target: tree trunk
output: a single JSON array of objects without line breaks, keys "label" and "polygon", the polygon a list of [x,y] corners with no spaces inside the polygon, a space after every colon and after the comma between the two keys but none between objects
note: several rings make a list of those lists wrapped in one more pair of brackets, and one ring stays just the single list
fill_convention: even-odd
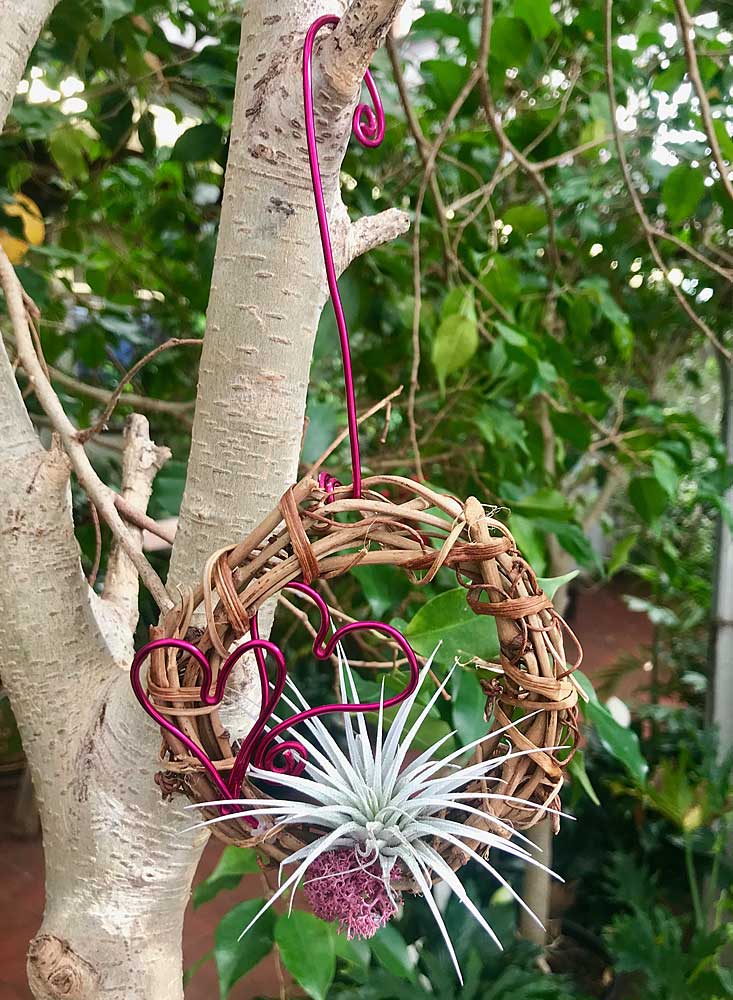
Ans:
[{"label": "tree trunk", "polygon": [[37,40],[43,26],[55,6],[55,0],[0,0],[0,130],[1,132],[15,96],[17,86],[24,72],[31,51]]},{"label": "tree trunk", "polygon": [[[714,595],[711,650],[712,654],[712,720],[718,728],[720,745],[719,750],[721,759],[733,752],[733,533],[725,517],[721,516],[718,525],[716,577]],[[727,461],[733,464],[733,365],[724,358],[718,357],[721,379],[722,418],[721,435]],[[729,515],[733,516],[733,486],[725,492],[724,499]]]},{"label": "tree trunk", "polygon": [[[159,735],[132,697],[128,675],[136,616],[137,578],[126,555],[113,553],[104,600],[93,593],[82,576],[71,513],[68,462],[59,445],[43,449],[31,426],[0,341],[0,584],[2,671],[31,766],[43,826],[47,876],[45,920],[29,951],[29,981],[36,1000],[181,1000],[181,931],[190,885],[207,835],[183,833],[190,821],[178,800],[163,802],[152,777],[159,766]],[[195,581],[212,549],[236,540],[260,519],[296,476],[312,348],[319,315],[327,295],[306,156],[301,83],[301,50],[307,26],[321,13],[343,14],[345,3],[334,0],[248,0],[243,19],[229,160],[201,368],[189,471],[168,590]],[[317,128],[335,252],[342,269],[356,255],[406,229],[406,216],[393,210],[352,225],[340,200],[338,178],[363,71],[400,6],[399,0],[354,0],[333,37],[324,31],[323,64],[315,63]],[[32,41],[23,49],[16,40],[39,30],[50,3],[34,19],[16,3],[0,0],[0,21],[6,36],[0,44],[0,101],[13,95]],[[167,456],[150,442],[139,417],[129,430],[126,497],[144,511],[155,472]],[[3,44],[15,53],[12,67],[3,57]],[[242,716],[228,723],[243,733]]]}]

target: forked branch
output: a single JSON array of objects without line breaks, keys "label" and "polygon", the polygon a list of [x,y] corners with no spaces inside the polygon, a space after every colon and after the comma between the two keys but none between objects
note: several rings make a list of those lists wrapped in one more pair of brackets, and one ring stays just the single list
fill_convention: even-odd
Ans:
[{"label": "forked branch", "polygon": [[116,494],[100,480],[77,436],[77,431],[66,414],[47,376],[34,348],[22,286],[4,250],[0,246],[0,283],[5,294],[10,319],[15,337],[18,359],[24,369],[39,402],[54,429],[59,435],[81,486],[111,530],[113,535],[130,558],[141,578],[161,609],[169,609],[172,603],[160,578],[140,550],[135,534],[125,523],[117,509],[115,502]]}]

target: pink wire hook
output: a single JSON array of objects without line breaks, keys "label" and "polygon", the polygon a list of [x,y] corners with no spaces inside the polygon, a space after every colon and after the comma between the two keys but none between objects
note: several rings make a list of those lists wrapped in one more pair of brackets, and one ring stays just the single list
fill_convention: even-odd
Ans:
[{"label": "pink wire hook", "polygon": [[[362,489],[362,477],[354,383],[348,330],[338,286],[319,161],[315,125],[313,90],[313,52],[316,35],[324,26],[338,24],[339,18],[334,15],[324,15],[315,20],[308,30],[304,44],[302,73],[306,132],[309,163],[326,274],[340,341],[343,369],[352,470],[352,496],[359,499]],[[367,69],[364,79],[374,108],[360,102],[355,109],[352,121],[352,130],[361,144],[370,148],[378,147],[384,137],[385,121],[383,108],[372,74]]]},{"label": "pink wire hook", "polygon": [[[183,639],[163,638],[146,643],[136,654],[131,667],[131,679],[134,693],[144,710],[164,729],[173,735],[202,765],[224,798],[232,798],[239,794],[250,762],[261,768],[295,775],[303,770],[307,757],[306,748],[296,739],[277,741],[285,731],[308,719],[333,713],[365,713],[398,705],[414,692],[419,680],[419,665],[415,654],[406,638],[393,626],[377,621],[351,622],[342,626],[328,638],[331,621],[328,607],[319,593],[306,583],[292,582],[288,587],[305,595],[315,603],[320,615],[320,624],[312,646],[314,655],[320,660],[329,659],[341,638],[360,629],[373,630],[392,639],[404,653],[409,666],[409,680],[404,690],[382,702],[332,704],[310,708],[295,714],[267,730],[267,724],[283,693],[287,672],[283,653],[274,643],[260,638],[256,614],[250,619],[250,638],[236,648],[223,663],[212,692],[212,670],[207,658],[195,645]],[[241,745],[228,779],[224,780],[208,755],[154,706],[142,682],[140,670],[151,652],[160,648],[175,648],[195,658],[203,674],[198,696],[204,705],[215,707],[221,703],[228,677],[237,661],[248,651],[254,652],[261,686],[261,705],[257,719]],[[334,15],[324,15],[313,22],[306,35],[303,52],[303,85],[307,148],[320,236],[328,285],[337,324],[342,357],[352,468],[352,496],[361,497],[362,478],[354,384],[348,330],[338,286],[318,155],[314,110],[312,68],[315,37],[324,26],[338,24],[339,18]],[[372,149],[381,143],[385,129],[384,110],[373,78],[368,69],[363,77],[374,107],[359,103],[352,118],[352,130],[361,144]],[[319,474],[319,482],[330,500],[340,482],[327,472]],[[276,678],[271,692],[266,662],[268,652],[276,663]],[[243,817],[252,826],[258,826],[255,818]],[[222,804],[220,811],[225,816],[231,810]],[[278,765],[275,758],[283,756],[284,764]]]}]

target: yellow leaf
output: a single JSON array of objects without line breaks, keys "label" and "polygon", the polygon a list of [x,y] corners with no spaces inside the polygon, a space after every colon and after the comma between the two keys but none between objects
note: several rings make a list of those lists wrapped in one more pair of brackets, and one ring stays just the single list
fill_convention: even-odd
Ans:
[{"label": "yellow leaf", "polygon": [[45,226],[40,209],[32,199],[21,193],[16,193],[10,202],[6,203],[1,206],[7,216],[20,218],[25,239],[21,239],[10,234],[6,231],[0,229],[0,242],[8,257],[13,264],[20,263],[31,245],[35,246],[43,243],[45,236]]}]

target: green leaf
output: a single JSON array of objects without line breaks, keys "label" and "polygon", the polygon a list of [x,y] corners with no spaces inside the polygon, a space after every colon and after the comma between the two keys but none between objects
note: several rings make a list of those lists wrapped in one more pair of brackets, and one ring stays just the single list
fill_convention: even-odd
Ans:
[{"label": "green leaf", "polygon": [[154,129],[154,117],[150,111],[146,110],[141,116],[137,124],[138,138],[146,155],[150,157],[154,155],[156,148],[156,137]]},{"label": "green leaf", "polygon": [[525,441],[526,437],[526,430],[524,422],[511,411],[500,405],[486,404],[474,416],[474,421],[481,435],[490,446],[505,449],[509,446],[514,446],[524,453],[529,454]]},{"label": "green leaf", "polygon": [[451,711],[453,727],[457,732],[461,744],[465,745],[486,734],[489,729],[483,717],[486,701],[486,697],[481,688],[478,676],[474,670],[470,668],[456,670],[452,678],[451,691],[452,700],[451,705]]},{"label": "green leaf", "polygon": [[697,208],[705,193],[704,177],[703,170],[690,167],[686,164],[682,163],[672,169],[665,179],[662,188],[662,199],[666,207],[668,219],[673,224],[677,224],[692,215]]},{"label": "green leaf", "polygon": [[502,221],[507,225],[511,225],[514,231],[526,236],[539,232],[547,223],[547,218],[545,210],[539,206],[528,204],[512,206],[502,212]]},{"label": "green leaf", "polygon": [[652,467],[657,481],[669,497],[674,497],[676,493],[679,480],[679,476],[676,465],[670,456],[666,452],[660,451],[656,451],[652,458]]},{"label": "green leaf", "polygon": [[214,936],[214,953],[218,974],[220,989],[220,1000],[225,1000],[234,984],[264,958],[272,950],[275,921],[275,914],[271,909],[267,910],[247,932],[243,938],[239,940],[240,935],[264,904],[265,900],[261,898],[242,902],[226,914],[217,927]]},{"label": "green leaf", "polygon": [[404,572],[393,566],[370,565],[356,566],[352,572],[360,584],[372,612],[377,619],[392,617],[395,613],[397,607],[409,592],[409,582]]},{"label": "green leaf", "polygon": [[447,376],[465,367],[477,350],[479,342],[478,328],[475,321],[455,313],[443,320],[437,330],[432,347],[432,360],[435,367],[441,389],[444,394]]},{"label": "green leaf", "polygon": [[500,651],[494,618],[476,615],[468,605],[465,588],[457,588],[434,597],[421,608],[405,628],[405,634],[416,651],[424,656],[429,656],[442,639],[442,644],[438,655],[441,661],[452,663],[457,657],[464,660],[475,655],[487,660],[495,659]]},{"label": "green leaf", "polygon": [[621,569],[627,565],[629,561],[629,556],[637,541],[639,536],[639,532],[633,532],[617,542],[609,558],[606,571],[609,578],[614,575]]},{"label": "green leaf", "polygon": [[409,980],[413,982],[416,980],[415,964],[409,956],[407,943],[397,928],[392,924],[388,924],[377,932],[370,942],[373,953],[382,966],[395,976]]},{"label": "green leaf", "polygon": [[458,286],[451,289],[446,296],[441,307],[441,321],[456,314],[476,322],[477,317],[475,305],[474,290],[465,286]]},{"label": "green leaf", "polygon": [[550,416],[553,428],[560,439],[567,442],[579,451],[584,452],[590,443],[592,435],[591,426],[577,413],[567,413],[552,410]]},{"label": "green leaf", "polygon": [[568,767],[568,771],[572,779],[578,782],[579,786],[583,789],[590,800],[597,806],[601,805],[600,801],[595,791],[587,773],[583,751],[576,751]]},{"label": "green leaf", "polygon": [[86,179],[88,172],[84,152],[88,150],[90,145],[90,138],[80,130],[69,126],[63,126],[51,132],[48,141],[50,153],[65,178],[70,181]]},{"label": "green leaf", "polygon": [[628,488],[629,499],[637,512],[648,525],[654,523],[668,507],[669,498],[667,493],[655,477],[635,477],[630,482]]},{"label": "green leaf", "polygon": [[729,162],[733,162],[733,140],[728,132],[725,120],[721,118],[713,120],[713,129],[718,140],[719,145],[724,158]]},{"label": "green leaf", "polygon": [[633,353],[634,341],[634,336],[632,331],[629,326],[622,324],[618,324],[613,327],[612,333],[613,341],[622,360],[627,361],[630,359]]},{"label": "green leaf", "polygon": [[559,25],[551,11],[550,0],[515,0],[514,7],[514,13],[526,23],[535,39],[540,41],[552,32],[559,29]]},{"label": "green leaf", "polygon": [[240,848],[233,845],[226,846],[216,867],[209,877],[195,887],[193,893],[193,904],[195,908],[212,899],[222,890],[235,888],[240,882],[243,875],[259,873],[260,869],[258,864],[256,850],[249,848]]},{"label": "green leaf", "polygon": [[546,554],[544,540],[533,519],[512,512],[509,522],[509,526],[519,549],[524,557],[535,570],[540,572],[546,567]]},{"label": "green leaf", "polygon": [[326,1000],[336,969],[335,937],[336,930],[334,925],[323,921],[308,912],[293,910],[290,915],[279,916],[275,929],[275,938],[283,963],[296,981],[315,1000]]},{"label": "green leaf", "polygon": [[202,123],[186,130],[176,141],[171,152],[171,159],[175,161],[190,162],[198,162],[208,160],[216,160],[221,155],[222,149],[223,134],[221,128],[213,123]]},{"label": "green leaf", "polygon": [[591,683],[582,671],[576,670],[574,676],[589,697],[589,702],[580,701],[581,710],[585,719],[592,724],[604,749],[622,764],[634,780],[639,784],[644,784],[648,771],[648,765],[641,752],[638,736],[632,729],[621,726],[614,718],[610,711],[599,701]]},{"label": "green leaf", "polygon": [[553,599],[558,590],[565,585],[570,582],[578,576],[579,570],[573,570],[563,575],[551,578],[545,578],[537,577],[537,582],[548,597]]},{"label": "green leaf", "polygon": [[482,286],[501,304],[510,309],[516,305],[521,296],[521,286],[519,266],[512,258],[499,254],[495,254],[488,261],[487,269],[480,279]]},{"label": "green leaf", "polygon": [[663,627],[672,628],[679,627],[680,623],[679,618],[673,610],[667,607],[661,606],[642,598],[632,595],[626,595],[623,599],[632,612],[646,614],[652,624],[658,627]]},{"label": "green leaf", "polygon": [[351,963],[356,966],[366,969],[369,965],[371,957],[371,951],[370,944],[365,940],[357,938],[349,940],[345,934],[336,933],[334,936],[334,944],[336,957],[342,961]]},{"label": "green leaf", "polygon": [[663,91],[670,93],[678,88],[685,75],[687,67],[684,60],[679,59],[671,62],[669,66],[654,77],[653,86],[654,90]]},{"label": "green leaf", "polygon": [[209,961],[214,958],[214,952],[213,949],[207,952],[190,966],[184,969],[183,976],[183,986],[186,987],[200,969]]},{"label": "green leaf", "polygon": [[519,67],[523,65],[532,50],[532,36],[525,22],[517,18],[512,18],[500,15],[494,19],[491,37],[490,60],[500,68]]},{"label": "green leaf", "polygon": [[457,38],[467,50],[472,48],[467,20],[457,14],[449,13],[445,11],[428,11],[414,22],[410,30],[411,38],[420,33],[437,34],[440,38],[449,37]]},{"label": "green leaf", "polygon": [[117,21],[133,12],[135,8],[135,0],[103,0],[102,5],[102,15],[98,22],[97,32],[99,38],[104,38],[113,24]]}]

